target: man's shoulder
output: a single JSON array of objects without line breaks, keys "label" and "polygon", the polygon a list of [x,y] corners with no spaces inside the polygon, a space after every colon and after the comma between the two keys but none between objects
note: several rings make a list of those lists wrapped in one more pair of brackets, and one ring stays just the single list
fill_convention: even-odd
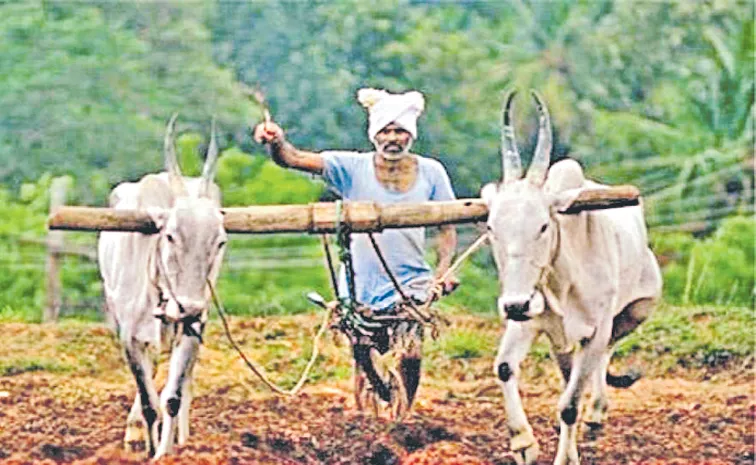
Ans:
[{"label": "man's shoulder", "polygon": [[416,154],[415,155],[418,160],[418,165],[423,169],[436,173],[440,172],[441,173],[446,174],[446,170],[444,166],[441,161],[435,158],[428,156]]},{"label": "man's shoulder", "polygon": [[326,156],[343,157],[352,157],[368,159],[375,153],[373,152],[364,152],[348,150],[326,150],[321,152],[320,151],[320,155]]}]

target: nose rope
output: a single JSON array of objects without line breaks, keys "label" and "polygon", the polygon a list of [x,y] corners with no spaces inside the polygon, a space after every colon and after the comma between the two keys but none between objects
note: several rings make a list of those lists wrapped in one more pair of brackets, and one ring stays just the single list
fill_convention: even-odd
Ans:
[{"label": "nose rope", "polygon": [[159,283],[161,274],[165,279],[165,286],[168,291],[169,295],[174,301],[178,307],[181,314],[185,314],[185,310],[177,298],[176,294],[174,292],[169,278],[163,266],[161,248],[161,237],[159,237],[157,243],[156,249],[158,273],[158,283],[155,284],[159,291],[162,291],[162,288]]},{"label": "nose rope", "polygon": [[[547,286],[547,280],[549,276],[554,270],[554,266],[561,243],[561,234],[558,222],[552,217],[550,217],[550,225],[556,229],[550,248],[550,259],[548,264],[542,268],[540,277],[536,285],[536,289],[539,289],[542,293],[549,306],[555,311],[560,312],[561,310],[557,309],[558,303],[553,293]],[[533,294],[535,296],[535,288]]]}]

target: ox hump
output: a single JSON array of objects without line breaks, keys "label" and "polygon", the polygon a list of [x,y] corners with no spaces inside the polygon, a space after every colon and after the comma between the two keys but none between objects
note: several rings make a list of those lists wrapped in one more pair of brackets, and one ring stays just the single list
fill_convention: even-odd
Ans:
[{"label": "ox hump", "polygon": [[564,159],[552,165],[548,172],[547,179],[544,186],[545,191],[551,193],[557,193],[572,189],[583,187],[586,181],[583,170],[579,163],[572,159]]}]

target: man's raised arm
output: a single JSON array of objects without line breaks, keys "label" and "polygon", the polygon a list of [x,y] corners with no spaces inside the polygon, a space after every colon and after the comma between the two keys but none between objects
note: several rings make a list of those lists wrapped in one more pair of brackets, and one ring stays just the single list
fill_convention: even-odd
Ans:
[{"label": "man's raised arm", "polygon": [[256,141],[267,145],[271,157],[275,163],[283,167],[289,167],[316,174],[322,174],[324,167],[324,162],[322,156],[317,153],[300,150],[295,147],[285,139],[283,130],[275,123],[271,122],[265,122],[257,125],[254,129],[253,136]]}]

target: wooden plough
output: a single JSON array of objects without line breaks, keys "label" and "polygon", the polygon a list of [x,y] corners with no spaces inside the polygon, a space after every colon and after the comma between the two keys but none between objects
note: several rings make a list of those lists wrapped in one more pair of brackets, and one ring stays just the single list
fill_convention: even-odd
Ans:
[{"label": "wooden plough", "polygon": [[[339,246],[348,250],[348,237],[350,233],[360,232],[369,233],[391,228],[403,228],[449,224],[473,223],[487,220],[488,207],[482,199],[463,199],[455,201],[389,204],[378,204],[374,202],[358,202],[314,203],[302,205],[284,205],[254,206],[223,209],[225,230],[229,233],[257,234],[274,233],[306,233],[315,234],[336,233]],[[51,230],[117,231],[156,234],[158,230],[147,211],[65,206],[54,210],[49,217],[48,226]],[[329,326],[333,309],[318,295],[308,297],[312,302],[324,307],[327,311],[313,342],[313,352],[304,371],[293,389],[286,390],[272,383],[261,369],[247,359],[231,335],[222,304],[208,280],[213,300],[221,318],[228,339],[241,358],[260,380],[276,393],[287,396],[296,395],[303,385],[318,354],[318,341]],[[639,190],[632,186],[617,186],[605,188],[584,190],[564,214],[575,214],[585,211],[637,205],[639,201]],[[487,235],[483,235],[456,260],[449,273],[486,240]],[[424,310],[417,310],[421,322],[433,321],[426,313],[430,305],[438,296],[432,293]],[[345,315],[353,315],[354,305],[349,300],[341,304],[348,306]],[[335,274],[330,261],[330,253],[326,247],[333,284],[335,290]]]}]

